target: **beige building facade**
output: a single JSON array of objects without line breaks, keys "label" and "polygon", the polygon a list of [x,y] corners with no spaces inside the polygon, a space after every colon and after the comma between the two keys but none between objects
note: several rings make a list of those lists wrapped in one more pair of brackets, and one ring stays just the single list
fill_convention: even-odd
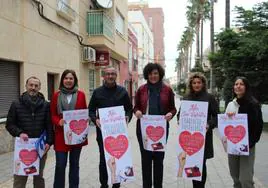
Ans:
[{"label": "beige building facade", "polygon": [[[24,92],[26,79],[31,76],[37,76],[41,81],[41,91],[44,95],[46,99],[50,99],[52,93],[58,89],[61,73],[66,69],[72,69],[76,71],[79,82],[79,88],[85,92],[87,97],[87,102],[92,91],[101,84],[101,71],[106,66],[96,66],[95,57],[99,51],[105,51],[109,52],[109,64],[119,68],[120,61],[127,59],[128,55],[127,21],[127,1],[113,1],[116,3],[110,8],[106,9],[97,5],[89,0],[38,0],[0,0],[0,43],[1,47],[0,54],[0,81],[0,101],[1,105],[0,110],[0,127],[4,127],[7,113],[10,105],[13,100],[17,99],[20,94]],[[103,12],[108,15],[110,20],[109,25],[112,28],[113,36],[109,37],[102,35],[92,35],[89,31],[97,25],[93,26],[89,15],[94,11],[99,12]],[[92,50],[94,58],[90,60],[84,58],[84,51],[86,46],[80,44],[82,43],[89,46]],[[0,146],[9,144],[10,139],[0,143]],[[0,135],[5,130],[0,128]],[[104,25],[103,20],[98,23]],[[107,26],[102,29],[107,31]],[[0,153],[5,152],[0,149]],[[5,151],[10,150],[6,147]]]},{"label": "beige building facade", "polygon": [[[96,85],[98,86],[102,84],[102,72],[105,65],[109,65],[115,67],[117,70],[118,75],[117,80],[118,82],[120,79],[120,63],[128,59],[128,7],[127,0],[121,1],[110,1],[115,3],[112,8],[94,8],[89,11],[87,16],[87,20],[86,28],[88,35],[87,42],[91,44],[96,50],[96,58],[95,69]],[[102,65],[100,58],[104,56],[106,64]]]}]

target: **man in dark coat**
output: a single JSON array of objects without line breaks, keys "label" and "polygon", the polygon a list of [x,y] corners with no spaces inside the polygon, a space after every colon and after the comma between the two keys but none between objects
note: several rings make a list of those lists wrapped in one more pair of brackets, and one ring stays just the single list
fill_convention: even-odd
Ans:
[{"label": "man in dark coat", "polygon": [[[7,116],[6,128],[10,134],[14,137],[20,137],[21,140],[26,141],[30,138],[38,138],[46,131],[45,153],[48,151],[53,142],[53,131],[49,112],[49,103],[45,99],[42,93],[39,92],[41,88],[41,84],[40,80],[36,77],[32,76],[26,80],[26,91],[19,98],[19,100],[12,103]],[[43,176],[43,172],[47,156],[45,154],[40,161],[40,168],[39,175],[35,176],[33,182],[35,188],[45,188],[45,184]],[[25,188],[27,181],[28,176],[22,176],[14,175],[13,188]]]},{"label": "man in dark coat", "polygon": [[[101,130],[100,128],[101,126],[99,118],[97,115],[97,110],[100,108],[120,106],[122,105],[124,107],[126,118],[129,122],[132,117],[132,105],[128,94],[126,89],[116,84],[116,80],[117,74],[115,68],[111,67],[107,67],[104,71],[104,84],[100,87],[94,90],[94,91],[89,104],[89,116],[96,126],[97,134],[97,140],[99,148],[100,153],[99,174],[99,179],[101,184],[101,188],[108,188],[108,177],[105,158],[104,153],[103,143]],[[116,188],[120,187],[120,183],[116,183],[111,187]]]}]

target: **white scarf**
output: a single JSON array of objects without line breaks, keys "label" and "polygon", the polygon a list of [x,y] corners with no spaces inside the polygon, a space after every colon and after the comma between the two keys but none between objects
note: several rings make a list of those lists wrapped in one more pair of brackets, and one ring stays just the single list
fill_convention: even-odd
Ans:
[{"label": "white scarf", "polygon": [[238,112],[238,110],[240,106],[237,102],[237,99],[235,98],[234,97],[233,101],[229,102],[225,111],[225,113],[233,113],[237,114]]}]

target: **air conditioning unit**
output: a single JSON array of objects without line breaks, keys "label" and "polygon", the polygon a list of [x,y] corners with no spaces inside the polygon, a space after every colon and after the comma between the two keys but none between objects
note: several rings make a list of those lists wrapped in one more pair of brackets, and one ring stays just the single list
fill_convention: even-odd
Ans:
[{"label": "air conditioning unit", "polygon": [[90,47],[84,47],[83,52],[83,61],[86,62],[95,62],[96,60],[96,50]]}]

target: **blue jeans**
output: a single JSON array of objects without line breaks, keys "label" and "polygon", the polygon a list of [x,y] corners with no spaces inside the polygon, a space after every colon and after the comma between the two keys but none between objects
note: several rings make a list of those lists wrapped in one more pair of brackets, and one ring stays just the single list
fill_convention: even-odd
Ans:
[{"label": "blue jeans", "polygon": [[79,162],[81,150],[83,148],[73,148],[71,151],[67,152],[56,152],[56,164],[54,180],[54,188],[64,188],[65,186],[65,171],[67,163],[68,154],[69,152],[69,188],[78,188],[79,186]]}]

